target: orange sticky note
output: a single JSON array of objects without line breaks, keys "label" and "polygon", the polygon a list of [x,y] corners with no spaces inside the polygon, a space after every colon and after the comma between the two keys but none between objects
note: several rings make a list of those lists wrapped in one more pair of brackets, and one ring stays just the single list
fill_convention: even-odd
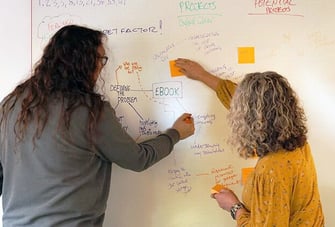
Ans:
[{"label": "orange sticky note", "polygon": [[175,60],[171,60],[170,62],[169,60],[170,70],[171,76],[174,77],[183,75],[184,74],[179,71],[180,68],[175,66]]},{"label": "orange sticky note", "polygon": [[220,184],[216,184],[215,186],[211,188],[211,194],[219,193],[221,190],[226,188],[224,185]]},{"label": "orange sticky note", "polygon": [[255,63],[255,54],[254,47],[238,47],[238,63],[241,64],[248,64]]},{"label": "orange sticky note", "polygon": [[246,168],[242,168],[242,178],[241,180],[243,186],[246,182],[249,175],[254,171],[254,167],[250,167]]}]

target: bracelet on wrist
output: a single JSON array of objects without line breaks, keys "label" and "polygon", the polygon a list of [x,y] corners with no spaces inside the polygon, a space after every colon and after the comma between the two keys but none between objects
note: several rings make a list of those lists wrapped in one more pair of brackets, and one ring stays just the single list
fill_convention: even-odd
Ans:
[{"label": "bracelet on wrist", "polygon": [[231,207],[230,212],[233,219],[236,220],[236,214],[239,209],[244,208],[244,207],[243,203],[239,202],[235,204]]}]

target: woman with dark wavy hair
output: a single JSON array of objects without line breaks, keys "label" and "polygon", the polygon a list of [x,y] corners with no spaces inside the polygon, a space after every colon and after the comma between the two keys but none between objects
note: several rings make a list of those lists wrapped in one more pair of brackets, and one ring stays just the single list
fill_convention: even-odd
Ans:
[{"label": "woman with dark wavy hair", "polygon": [[186,59],[177,59],[176,66],[188,77],[202,82],[214,90],[226,108],[230,110],[228,118],[232,131],[230,141],[236,148],[242,158],[258,157],[258,161],[253,172],[249,176],[243,190],[243,204],[230,189],[226,188],[211,196],[217,200],[219,206],[230,213],[237,222],[237,226],[311,226],[315,227],[324,226],[324,217],[320,200],[316,171],[313,159],[307,139],[306,117],[295,93],[286,79],[274,71],[249,73],[237,84],[229,80],[224,80],[211,74],[196,62]]},{"label": "woman with dark wavy hair", "polygon": [[[53,36],[45,48],[42,57],[37,63],[31,77],[17,86],[1,103],[0,110],[0,178],[3,207],[3,226],[91,226],[102,226],[110,187],[111,169],[112,163],[134,171],[143,171],[171,153],[175,143],[190,136],[194,133],[194,124],[191,115],[185,113],[178,118],[170,129],[155,138],[137,143],[124,131],[111,105],[99,94],[95,90],[96,82],[102,70],[108,59],[105,52],[106,36],[100,31],[76,25],[71,25],[60,28]],[[190,117],[191,121],[184,121]]]}]

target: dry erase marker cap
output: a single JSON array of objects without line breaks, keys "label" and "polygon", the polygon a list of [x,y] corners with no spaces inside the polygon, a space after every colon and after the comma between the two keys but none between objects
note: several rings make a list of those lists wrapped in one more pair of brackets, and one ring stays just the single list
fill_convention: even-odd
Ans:
[{"label": "dry erase marker cap", "polygon": [[183,120],[187,123],[192,123],[192,118],[190,117],[188,117]]}]

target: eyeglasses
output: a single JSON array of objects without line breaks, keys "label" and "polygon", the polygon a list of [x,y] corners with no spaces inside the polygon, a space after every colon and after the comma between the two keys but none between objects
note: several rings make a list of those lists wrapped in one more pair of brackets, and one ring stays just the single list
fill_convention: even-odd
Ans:
[{"label": "eyeglasses", "polygon": [[108,57],[106,56],[98,56],[99,59],[101,59],[101,62],[104,67],[106,65],[108,61]]}]

